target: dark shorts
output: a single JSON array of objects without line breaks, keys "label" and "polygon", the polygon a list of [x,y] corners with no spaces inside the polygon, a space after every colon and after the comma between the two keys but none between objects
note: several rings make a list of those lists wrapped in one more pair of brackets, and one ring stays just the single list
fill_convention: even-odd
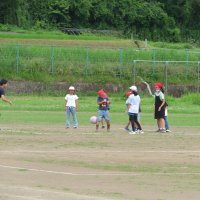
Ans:
[{"label": "dark shorts", "polygon": [[164,119],[165,114],[165,110],[164,105],[159,112],[157,106],[155,109],[154,118],[157,119],[163,118]]}]

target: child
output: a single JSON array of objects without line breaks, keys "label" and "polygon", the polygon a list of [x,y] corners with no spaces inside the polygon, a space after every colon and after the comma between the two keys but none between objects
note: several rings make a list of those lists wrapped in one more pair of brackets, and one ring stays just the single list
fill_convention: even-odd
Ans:
[{"label": "child", "polygon": [[70,86],[69,89],[69,95],[68,93],[65,97],[65,102],[66,118],[66,128],[70,128],[70,112],[72,115],[74,124],[74,128],[78,128],[78,123],[76,115],[76,111],[78,111],[78,97],[79,96],[75,95],[75,90],[74,86]]},{"label": "child", "polygon": [[109,109],[110,101],[107,95],[103,90],[99,90],[98,93],[97,103],[99,107],[98,112],[98,116],[96,126],[96,130],[97,132],[99,128],[99,124],[102,120],[104,118],[107,124],[107,131],[110,131],[110,124]]},{"label": "child", "polygon": [[[169,125],[167,117],[168,115],[168,105],[165,100],[165,113],[164,118],[166,132],[172,132],[169,130]],[[143,81],[144,84],[146,85],[149,92],[149,94],[155,98],[155,95],[152,94],[150,87],[148,83]],[[161,90],[164,95],[164,90],[162,86],[162,83],[156,83],[161,86]],[[159,127],[157,131],[158,132],[160,132],[160,129]],[[162,131],[161,129],[161,132],[165,132],[165,131]]]},{"label": "child", "polygon": [[164,96],[162,83],[159,82],[155,84],[155,109],[154,118],[157,119],[158,131],[159,132],[164,132],[162,133],[166,132],[165,127],[165,123],[164,119],[165,113],[165,101]]},{"label": "child", "polygon": [[[137,87],[135,86],[131,86],[130,89],[132,92],[132,93],[129,97],[127,101],[128,105],[129,120],[131,121],[132,129],[133,130],[129,132],[130,134],[143,133],[144,133],[138,120],[138,116],[140,104],[140,97],[137,92]],[[138,128],[137,132],[136,129],[135,124],[137,125],[137,130]]]},{"label": "child", "polygon": [[[106,118],[102,118],[101,123],[101,128],[104,129],[105,127],[104,123],[105,119]],[[104,98],[107,98],[108,97],[107,93],[105,93],[106,92],[102,90],[104,89],[101,90],[104,92],[104,93]],[[109,111],[109,106],[108,109]]]},{"label": "child", "polygon": [[8,103],[8,104],[12,105],[12,103],[5,95],[5,90],[8,86],[8,81],[4,79],[3,78],[0,82],[0,97],[3,101]]},{"label": "child", "polygon": [[165,117],[164,115],[165,126],[166,132],[171,132],[170,129],[168,121],[168,116],[167,118],[168,114],[168,105],[165,101]]},{"label": "child", "polygon": [[[126,103],[126,112],[128,108],[128,98],[132,93],[133,92],[129,91],[128,92],[127,91],[125,95],[127,98],[125,105]],[[130,131],[129,127],[131,123],[130,121],[130,119],[124,129],[126,131]],[[128,114],[129,116],[129,113]]]}]

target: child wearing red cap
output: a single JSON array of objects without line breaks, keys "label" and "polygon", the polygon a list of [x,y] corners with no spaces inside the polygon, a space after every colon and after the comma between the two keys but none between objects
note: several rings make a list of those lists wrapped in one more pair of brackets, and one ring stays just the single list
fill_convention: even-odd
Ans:
[{"label": "child wearing red cap", "polygon": [[162,83],[158,82],[155,85],[155,113],[154,118],[157,119],[158,131],[159,132],[166,132],[165,127],[165,123],[164,119],[165,115],[165,102],[164,93],[162,92],[163,88],[163,87]]},{"label": "child wearing red cap", "polygon": [[[125,96],[127,97],[126,101],[125,105],[126,103],[126,112],[128,108],[128,98],[132,93],[132,91],[128,90],[130,91],[126,92]],[[131,123],[130,119],[124,129],[126,131],[131,131],[129,128],[129,127]]]},{"label": "child wearing red cap", "polygon": [[98,116],[96,126],[96,130],[97,132],[99,128],[99,124],[102,120],[104,118],[107,124],[107,131],[110,131],[110,124],[109,109],[110,101],[107,94],[105,93],[103,89],[99,90],[98,93],[97,104],[99,105]]},{"label": "child wearing red cap", "polygon": [[[105,128],[104,121],[106,119],[102,118],[101,123],[101,128],[104,129]],[[102,89],[104,93],[104,99],[106,97],[108,97],[107,93],[105,93],[106,92]],[[109,109],[109,108],[108,107],[108,109]]]}]

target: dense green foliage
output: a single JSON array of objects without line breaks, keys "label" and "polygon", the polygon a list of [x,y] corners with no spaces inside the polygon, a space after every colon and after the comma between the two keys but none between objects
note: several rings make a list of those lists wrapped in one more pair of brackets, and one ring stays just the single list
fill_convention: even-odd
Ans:
[{"label": "dense green foliage", "polygon": [[132,34],[134,36],[142,39],[146,38],[150,40],[164,40],[176,42],[183,39],[187,40],[191,40],[195,42],[199,42],[200,31],[200,16],[199,12],[200,8],[200,0],[179,0],[175,1],[171,0],[96,0],[34,0],[30,1],[26,0],[1,0],[0,5],[0,24],[11,24],[26,28],[50,28],[71,27],[95,29],[121,30],[128,35]]}]

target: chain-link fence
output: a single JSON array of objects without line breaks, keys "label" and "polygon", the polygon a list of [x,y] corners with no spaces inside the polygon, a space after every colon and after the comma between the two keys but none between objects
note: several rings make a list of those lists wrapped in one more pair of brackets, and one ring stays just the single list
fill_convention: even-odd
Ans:
[{"label": "chain-link fence", "polygon": [[69,77],[73,75],[77,78],[85,78],[89,79],[96,76],[100,77],[101,79],[114,80],[114,79],[119,81],[128,80],[134,81],[138,74],[148,80],[161,80],[169,83],[185,81],[199,83],[199,73],[200,51],[194,51],[187,49],[183,50],[173,49],[145,49],[123,48],[93,47],[83,47],[79,46],[75,47],[69,46],[30,45],[18,44],[17,45],[11,44],[0,44],[0,71],[4,76],[7,74],[17,74],[23,78],[30,78],[30,76],[43,76],[48,75],[59,78],[60,81],[64,77]]},{"label": "chain-link fence", "polygon": [[191,83],[195,85],[197,85],[197,90],[199,93],[200,75],[200,62],[198,61],[162,61],[142,60],[133,60],[133,75],[135,84],[138,80],[143,80],[147,81],[153,77],[154,77],[155,80],[162,80],[165,84],[165,88],[167,92],[167,90],[168,84],[173,83],[179,84],[188,83],[186,82]]}]

